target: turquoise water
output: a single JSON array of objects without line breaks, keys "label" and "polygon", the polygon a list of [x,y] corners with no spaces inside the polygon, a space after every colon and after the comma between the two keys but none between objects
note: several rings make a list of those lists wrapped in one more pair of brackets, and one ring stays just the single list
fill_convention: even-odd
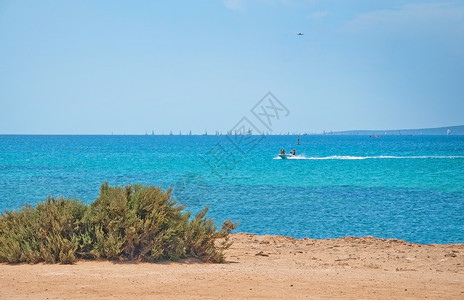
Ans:
[{"label": "turquoise water", "polygon": [[[206,205],[210,207],[209,215],[219,223],[228,218],[241,222],[238,231],[262,234],[282,234],[296,237],[331,238],[350,235],[357,236],[371,235],[386,238],[398,238],[421,243],[464,243],[464,136],[383,136],[379,138],[364,136],[300,136],[301,145],[296,146],[297,136],[246,137],[242,140],[234,137],[217,136],[26,136],[0,135],[0,210],[13,209],[25,204],[34,204],[50,195],[78,198],[88,203],[97,197],[100,184],[105,181],[120,185],[139,183],[161,186],[166,189],[173,185],[175,197],[190,210],[197,211]],[[285,160],[275,157],[281,148],[297,150],[298,158]]]}]

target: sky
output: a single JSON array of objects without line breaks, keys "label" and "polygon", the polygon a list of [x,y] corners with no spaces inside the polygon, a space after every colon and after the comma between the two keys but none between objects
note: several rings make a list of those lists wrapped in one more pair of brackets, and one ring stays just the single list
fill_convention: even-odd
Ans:
[{"label": "sky", "polygon": [[244,117],[259,128],[251,110],[270,91],[288,111],[275,119],[268,131],[272,133],[336,131],[358,129],[396,129],[438,127],[464,124],[464,1],[336,0],[323,0],[127,1],[0,1],[0,134],[129,134],[194,132],[198,133],[230,130]]}]

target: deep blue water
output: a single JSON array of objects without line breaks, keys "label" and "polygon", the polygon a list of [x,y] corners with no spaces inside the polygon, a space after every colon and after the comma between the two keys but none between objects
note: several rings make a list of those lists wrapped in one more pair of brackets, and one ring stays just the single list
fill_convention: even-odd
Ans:
[{"label": "deep blue water", "polygon": [[[464,136],[383,136],[379,138],[364,136],[300,136],[301,145],[296,146],[297,136],[233,137],[217,136],[32,136],[0,135],[0,210],[10,210],[42,201],[49,195],[77,198],[89,203],[97,197],[100,184],[105,181],[120,185],[140,183],[174,188],[174,196],[190,210],[197,211],[206,205],[210,207],[209,215],[219,223],[229,218],[241,223],[237,230],[261,234],[282,234],[296,237],[327,238],[369,235],[386,238],[398,238],[421,243],[464,243]],[[288,150],[295,148],[299,156],[295,159],[277,159],[276,155],[281,148]]]}]

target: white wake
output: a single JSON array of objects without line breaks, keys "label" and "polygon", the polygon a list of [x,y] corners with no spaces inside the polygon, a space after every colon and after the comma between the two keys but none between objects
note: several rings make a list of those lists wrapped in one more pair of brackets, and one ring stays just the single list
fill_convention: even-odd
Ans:
[{"label": "white wake", "polygon": [[[285,159],[294,160],[355,160],[378,159],[464,159],[464,156],[344,156],[336,155],[332,156],[314,157],[308,157],[304,155],[298,155],[289,157]],[[273,159],[282,159],[281,157],[277,156]]]}]

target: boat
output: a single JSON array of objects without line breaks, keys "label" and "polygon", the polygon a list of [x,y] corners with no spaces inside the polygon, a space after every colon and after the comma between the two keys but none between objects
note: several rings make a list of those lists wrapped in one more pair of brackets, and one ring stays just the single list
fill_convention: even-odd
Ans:
[{"label": "boat", "polygon": [[282,159],[286,159],[296,157],[296,154],[290,153],[287,153],[283,154],[279,154],[278,156]]},{"label": "boat", "polygon": [[284,153],[286,152],[283,150],[282,149],[278,156],[282,159],[286,159],[296,156],[296,153],[294,148],[293,150],[288,153]]}]

